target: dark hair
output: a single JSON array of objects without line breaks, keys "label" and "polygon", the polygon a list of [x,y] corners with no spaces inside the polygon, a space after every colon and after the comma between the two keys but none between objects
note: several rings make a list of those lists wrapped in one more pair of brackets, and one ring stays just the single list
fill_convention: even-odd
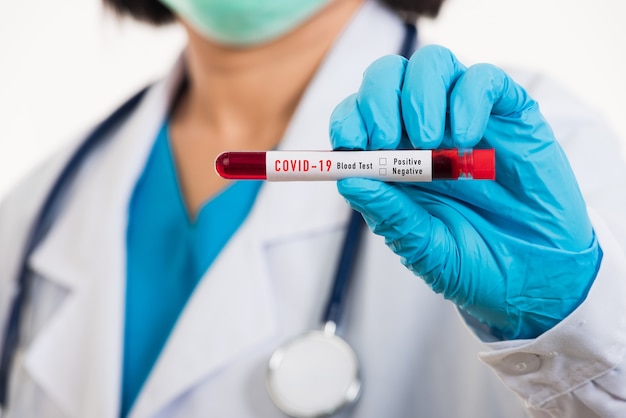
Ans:
[{"label": "dark hair", "polygon": [[[104,4],[108,6],[121,15],[129,15],[139,20],[158,25],[168,23],[174,21],[174,15],[170,10],[158,0],[103,0]],[[397,11],[411,15],[436,17],[444,0],[378,0]]]}]

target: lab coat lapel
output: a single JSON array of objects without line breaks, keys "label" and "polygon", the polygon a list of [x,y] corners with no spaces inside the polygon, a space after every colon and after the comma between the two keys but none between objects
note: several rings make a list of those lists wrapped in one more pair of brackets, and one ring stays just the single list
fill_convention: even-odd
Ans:
[{"label": "lab coat lapel", "polygon": [[151,417],[187,390],[214,374],[251,348],[265,340],[276,331],[276,319],[263,253],[263,248],[257,226],[248,220],[240,228],[239,232],[234,236],[195,289],[134,406],[130,413],[131,418]]},{"label": "lab coat lapel", "polygon": [[37,335],[25,354],[25,367],[36,383],[71,417],[112,418],[119,415],[125,282],[125,241],[128,201],[166,112],[168,102],[180,78],[180,64],[171,78],[151,88],[128,120],[114,131],[115,137],[105,139],[103,146],[93,150],[82,166],[53,227],[31,257],[30,266],[35,275],[67,288],[68,295],[46,325]]},{"label": "lab coat lapel", "polygon": [[[251,213],[202,279],[184,310],[131,413],[131,418],[146,418],[152,416],[205,379],[218,377],[220,371],[248,351],[275,336],[280,328],[273,299],[273,282],[266,255],[267,247],[275,242],[311,236],[322,231],[336,230],[346,224],[350,210],[338,194],[334,182],[313,183],[264,183]],[[372,13],[372,9],[381,7],[367,2],[326,60],[304,96],[280,147],[284,149],[329,149],[328,124],[330,113],[340,100],[357,90],[364,70],[370,62],[382,55],[397,52],[403,35],[402,27],[395,16],[383,14]],[[380,41],[371,28],[375,23],[377,28],[397,34],[397,43],[391,35],[386,42]],[[291,274],[297,280],[298,272],[296,266]],[[315,254],[303,254],[302,257],[316,257]],[[368,47],[355,49],[354,44]]]}]

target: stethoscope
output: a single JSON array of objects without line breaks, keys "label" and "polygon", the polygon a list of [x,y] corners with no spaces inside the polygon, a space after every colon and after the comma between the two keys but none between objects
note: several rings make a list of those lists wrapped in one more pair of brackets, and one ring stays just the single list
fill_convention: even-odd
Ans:
[{"label": "stethoscope", "polygon": [[[311,331],[289,340],[278,348],[271,356],[267,368],[266,385],[270,396],[278,408],[291,417],[300,418],[329,416],[356,402],[361,394],[360,368],[355,352],[345,340],[338,336],[336,331],[340,321],[364,223],[361,215],[353,210],[344,240],[332,287],[324,313],[321,329]],[[6,411],[11,363],[18,346],[20,321],[29,286],[29,275],[28,262],[38,244],[43,240],[54,221],[55,215],[61,204],[66,191],[89,153],[100,145],[109,132],[127,117],[143,98],[146,88],[127,101],[102,123],[96,127],[70,158],[51,188],[33,224],[22,255],[16,289],[6,325],[0,362],[0,417]],[[405,34],[399,53],[406,57],[414,50],[417,30],[413,23],[405,23]]]},{"label": "stethoscope", "polygon": [[[362,232],[364,228],[363,218],[358,212],[352,211],[333,282],[321,323],[321,329],[310,331],[290,339],[277,348],[271,356],[267,366],[266,385],[269,395],[276,406],[287,415],[294,418],[328,417],[355,403],[361,395],[362,387],[358,357],[352,348],[337,332],[349,287]],[[414,49],[416,38],[416,26],[406,22],[401,54],[407,58]]]}]

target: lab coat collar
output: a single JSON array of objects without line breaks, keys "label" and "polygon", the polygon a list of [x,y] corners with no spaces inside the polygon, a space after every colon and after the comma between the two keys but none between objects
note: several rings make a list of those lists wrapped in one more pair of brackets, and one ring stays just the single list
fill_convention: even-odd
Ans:
[{"label": "lab coat collar", "polygon": [[[306,91],[278,148],[282,150],[330,150],[329,125],[331,112],[342,100],[358,91],[365,68],[375,60],[385,55],[399,53],[405,34],[403,22],[397,15],[375,1],[366,1],[346,28],[321,65]],[[337,192],[335,182],[291,182],[289,183],[266,183],[261,198],[266,198],[268,202],[274,202],[266,216],[272,226],[272,230],[267,232],[269,238],[278,239],[305,234],[312,230],[323,230],[345,224],[348,214],[342,207],[347,206]],[[306,220],[294,218],[297,214],[306,214]],[[291,196],[290,200],[285,200],[285,196]],[[386,33],[380,37],[378,33]],[[281,220],[292,220],[287,222]]]},{"label": "lab coat collar", "polygon": [[[113,418],[119,414],[124,317],[125,239],[128,202],[137,179],[141,173],[174,92],[182,77],[182,63],[166,80],[153,87],[127,122],[119,128],[111,142],[91,155],[82,170],[63,210],[53,228],[31,258],[31,266],[36,273],[70,289],[69,296],[26,353],[26,367],[37,383],[71,416]],[[131,418],[151,417],[202,380],[217,374],[221,368],[276,333],[278,324],[273,304],[270,278],[264,255],[266,244],[344,226],[350,212],[332,182],[320,183],[265,183],[251,213],[202,279],[181,315],[161,355],[131,411]],[[328,126],[330,113],[338,102],[358,89],[364,69],[373,60],[385,54],[397,53],[403,37],[403,26],[397,17],[374,2],[366,2],[332,50],[305,93],[281,144],[281,149],[329,149]],[[385,31],[386,37],[376,36]]]}]

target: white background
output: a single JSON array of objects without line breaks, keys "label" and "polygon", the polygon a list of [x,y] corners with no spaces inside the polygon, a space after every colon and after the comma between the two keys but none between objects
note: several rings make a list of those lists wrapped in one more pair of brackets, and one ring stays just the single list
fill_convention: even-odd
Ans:
[{"label": "white background", "polygon": [[[184,34],[176,27],[157,30],[127,20],[123,21],[104,12],[99,0],[0,0],[0,196],[41,159],[103,117],[134,91],[163,74],[169,67],[184,43]],[[447,0],[439,19],[420,21],[420,32],[426,41],[435,41],[472,60],[525,67],[548,73],[603,112],[626,144],[626,81],[626,1],[615,0]]]}]

